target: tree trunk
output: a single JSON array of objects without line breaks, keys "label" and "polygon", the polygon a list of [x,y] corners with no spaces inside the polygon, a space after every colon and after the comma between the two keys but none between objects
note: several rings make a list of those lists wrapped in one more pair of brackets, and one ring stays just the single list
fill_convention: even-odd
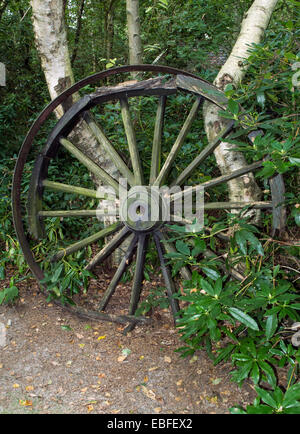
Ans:
[{"label": "tree trunk", "polygon": [[115,9],[118,0],[109,0],[111,1],[107,4],[107,8],[105,5],[105,16],[104,20],[105,32],[105,55],[107,60],[109,60],[113,58],[113,52],[114,30],[114,23]]},{"label": "tree trunk", "polygon": [[128,31],[129,53],[129,64],[142,64],[142,45],[140,33],[140,29],[139,6],[139,0],[126,0],[127,23]]},{"label": "tree trunk", "polygon": [[83,11],[85,4],[85,0],[81,0],[81,2],[79,6],[78,5],[77,21],[77,25],[74,42],[74,47],[71,60],[71,64],[73,67],[76,57],[77,57],[78,45],[81,32]]},{"label": "tree trunk", "polygon": [[[267,27],[278,0],[255,0],[247,12],[242,22],[240,33],[230,55],[225,63],[220,70],[213,83],[218,87],[223,90],[227,84],[232,84],[237,87],[246,73],[247,68],[243,65],[243,60],[248,58],[249,54],[249,46],[254,43],[258,44],[261,40]],[[230,201],[238,202],[241,201],[246,202],[259,200],[261,193],[252,174],[247,174],[228,183],[229,189]],[[247,164],[242,153],[235,151],[235,146],[229,143],[221,142],[214,152],[216,160],[222,174],[226,174],[241,168]],[[205,103],[204,110],[205,128],[209,141],[213,140],[218,134],[224,125],[224,119],[218,115],[219,109],[214,105],[210,103]]]},{"label": "tree trunk", "polygon": [[[74,79],[70,60],[64,16],[64,4],[63,0],[31,0],[32,10],[33,12],[32,17],[36,43],[51,98],[52,100],[74,83]],[[111,159],[109,159],[106,152],[99,143],[86,122],[83,119],[74,129],[70,135],[71,142],[87,156],[97,163],[113,177],[117,180],[120,175]],[[64,107],[59,106],[56,110],[56,115],[59,119],[73,102],[79,98],[79,95],[74,94]],[[89,124],[96,124],[91,114],[89,114]],[[97,187],[99,186],[99,181],[92,177]],[[109,220],[108,224],[112,224]]]}]

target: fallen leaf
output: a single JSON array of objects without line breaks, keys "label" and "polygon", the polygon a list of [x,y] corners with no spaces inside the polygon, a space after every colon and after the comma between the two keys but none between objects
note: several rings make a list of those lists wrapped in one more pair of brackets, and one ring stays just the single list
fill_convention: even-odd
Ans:
[{"label": "fallen leaf", "polygon": [[81,348],[84,348],[85,344],[81,343],[83,344],[79,344],[77,345]]},{"label": "fallen leaf", "polygon": [[145,376],[143,382],[144,380],[144,383],[148,382],[149,378],[148,380],[148,376]]},{"label": "fallen leaf", "polygon": [[162,408],[161,407],[158,407],[154,408],[154,410],[156,413],[160,413],[162,410]]},{"label": "fallen leaf", "polygon": [[19,384],[15,383],[14,385],[13,383],[13,388],[18,388],[21,386]]},{"label": "fallen leaf", "polygon": [[118,357],[117,361],[121,363],[122,362],[128,357],[126,355],[122,355]]},{"label": "fallen leaf", "polygon": [[94,409],[93,405],[87,405],[87,410],[89,413],[94,410]]},{"label": "fallen leaf", "polygon": [[143,354],[142,356],[139,357],[140,360],[143,360],[144,358]]},{"label": "fallen leaf", "polygon": [[27,385],[25,389],[27,389],[25,390],[29,392],[34,390],[34,386],[30,385],[28,387]]},{"label": "fallen leaf", "polygon": [[63,325],[62,324],[61,329],[66,331],[70,331],[73,329],[68,325]]},{"label": "fallen leaf", "polygon": [[181,386],[181,385],[183,381],[182,379],[181,379],[177,381],[176,384],[177,386]]},{"label": "fallen leaf", "polygon": [[210,378],[210,382],[211,381],[213,385],[218,385],[222,380],[222,378],[217,378],[213,379],[215,378]]},{"label": "fallen leaf", "polygon": [[23,406],[32,406],[32,401],[28,400],[19,400],[19,404]]},{"label": "fallen leaf", "polygon": [[149,389],[146,387],[142,385],[141,388],[142,392],[149,398],[153,400],[156,400],[156,396],[154,392],[150,389]]},{"label": "fallen leaf", "polygon": [[217,404],[218,402],[218,397],[216,396],[212,397],[206,397],[206,400],[213,404]]},{"label": "fallen leaf", "polygon": [[128,348],[124,348],[122,351],[122,354],[128,356],[131,352],[132,351]]},{"label": "fallen leaf", "polygon": [[75,334],[78,339],[82,339],[85,337],[81,334],[77,333]]},{"label": "fallen leaf", "polygon": [[164,360],[166,363],[171,363],[171,361],[172,361],[170,357],[166,356],[165,355]]},{"label": "fallen leaf", "polygon": [[100,336],[96,339],[98,340],[101,340],[106,338],[105,334],[104,336]]}]

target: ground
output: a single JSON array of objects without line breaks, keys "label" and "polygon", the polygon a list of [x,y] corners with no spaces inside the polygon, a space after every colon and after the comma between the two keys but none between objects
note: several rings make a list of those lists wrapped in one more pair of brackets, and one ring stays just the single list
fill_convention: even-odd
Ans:
[{"label": "ground", "polygon": [[255,393],[248,382],[241,389],[230,380],[230,363],[214,367],[205,352],[199,352],[192,358],[184,359],[174,350],[181,346],[178,334],[174,327],[169,311],[165,310],[154,316],[153,324],[138,326],[125,337],[122,333],[123,328],[116,324],[82,320],[50,302],[39,292],[36,283],[31,279],[20,289],[20,300],[13,306],[4,305],[0,306],[0,323],[5,324],[6,346],[0,348],[0,413],[52,413],[142,414],[186,414],[229,413],[229,408],[234,405],[244,405],[253,401]]}]

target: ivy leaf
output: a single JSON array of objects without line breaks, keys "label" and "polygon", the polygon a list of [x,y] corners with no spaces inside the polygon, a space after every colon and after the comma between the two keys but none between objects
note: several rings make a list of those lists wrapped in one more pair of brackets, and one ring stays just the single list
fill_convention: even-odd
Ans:
[{"label": "ivy leaf", "polygon": [[256,331],[259,331],[259,328],[257,322],[247,314],[240,310],[236,308],[232,307],[232,308],[227,309],[234,318],[248,327]]}]

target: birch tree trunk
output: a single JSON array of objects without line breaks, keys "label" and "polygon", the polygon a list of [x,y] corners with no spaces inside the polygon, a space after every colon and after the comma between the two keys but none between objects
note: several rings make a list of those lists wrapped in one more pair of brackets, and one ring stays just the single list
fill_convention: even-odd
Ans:
[{"label": "birch tree trunk", "polygon": [[[64,16],[64,0],[31,0],[32,12],[32,19],[35,36],[36,46],[40,56],[42,67],[46,80],[51,99],[55,98],[74,83],[74,77],[72,71],[67,39]],[[72,143],[80,149],[87,156],[97,163],[113,177],[119,179],[119,173],[112,161],[99,143],[86,122],[83,119],[74,129],[70,135]],[[78,97],[79,99],[79,94],[74,94],[64,106],[59,106],[55,113],[59,119]],[[95,125],[95,121],[90,113],[88,116],[88,123]],[[93,177],[92,178],[97,187],[99,186],[99,181]]]},{"label": "birch tree trunk", "polygon": [[[241,31],[229,57],[220,70],[213,83],[223,91],[227,84],[233,84],[236,88],[242,80],[247,70],[242,61],[248,58],[249,54],[249,46],[254,43],[258,44],[261,40],[267,27],[278,0],[255,0],[245,15],[241,25]],[[261,193],[252,174],[247,174],[228,183],[229,189],[230,200],[236,202],[240,201],[245,202],[259,200]],[[247,164],[242,153],[234,150],[236,146],[225,142],[221,142],[214,152],[216,160],[222,174],[227,174],[244,166]],[[224,120],[218,114],[219,109],[211,103],[205,103],[204,110],[205,128],[209,141],[213,140],[218,134],[224,125]]]},{"label": "birch tree trunk", "polygon": [[128,29],[129,54],[129,64],[142,64],[142,45],[140,33],[140,29],[139,6],[139,0],[126,0],[127,25]]},{"label": "birch tree trunk", "polygon": [[[41,59],[41,63],[47,84],[51,99],[55,98],[74,83],[74,78],[71,66],[64,16],[64,4],[63,0],[31,0],[32,12],[32,19],[35,36],[36,46]],[[112,161],[107,159],[107,155],[101,147],[85,121],[81,121],[75,129],[72,138],[74,144],[83,150],[85,154],[97,162],[114,177],[118,177],[118,172]],[[79,94],[74,94],[64,107],[59,106],[56,111],[57,118],[60,118],[73,102],[79,98]]]}]

